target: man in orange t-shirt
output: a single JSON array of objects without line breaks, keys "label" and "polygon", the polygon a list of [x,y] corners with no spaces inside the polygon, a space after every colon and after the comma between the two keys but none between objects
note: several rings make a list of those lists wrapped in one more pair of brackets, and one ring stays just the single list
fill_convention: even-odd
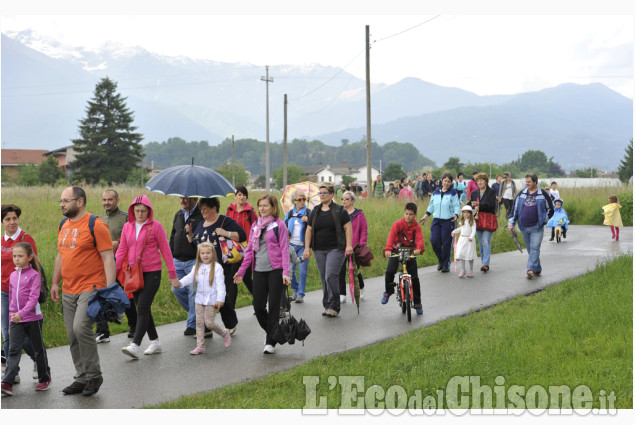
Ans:
[{"label": "man in orange t-shirt", "polygon": [[89,300],[97,290],[105,287],[116,280],[116,275],[111,236],[107,225],[97,217],[94,227],[94,238],[90,231],[89,222],[91,214],[86,211],[86,192],[79,187],[69,187],[62,192],[60,203],[62,214],[67,217],[58,234],[58,253],[55,263],[51,288],[51,299],[57,303],[60,298],[59,281],[63,282],[62,306],[72,359],[76,369],[75,380],[72,384],[62,390],[65,394],[77,394],[81,392],[86,396],[91,396],[96,393],[103,382],[96,342],[92,332],[93,321],[86,314]]}]

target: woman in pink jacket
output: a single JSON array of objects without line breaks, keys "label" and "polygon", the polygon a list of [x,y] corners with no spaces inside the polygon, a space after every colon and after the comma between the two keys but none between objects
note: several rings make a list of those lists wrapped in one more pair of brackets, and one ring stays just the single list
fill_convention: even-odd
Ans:
[{"label": "woman in pink jacket", "polygon": [[144,283],[143,289],[132,293],[138,310],[138,317],[133,340],[127,347],[122,348],[123,353],[137,360],[141,352],[140,344],[147,331],[151,343],[143,353],[147,355],[161,353],[161,346],[151,312],[151,306],[161,281],[162,257],[168,269],[170,284],[178,283],[176,272],[166,232],[161,223],[153,219],[153,212],[151,204],[146,195],[136,197],[129,207],[128,212],[128,222],[124,224],[119,247],[115,255],[116,259],[117,273],[121,270],[125,257],[130,265],[135,265],[140,257]]},{"label": "woman in pink jacket", "polygon": [[[289,260],[289,233],[283,221],[279,219],[278,201],[274,195],[263,195],[258,201],[257,205],[259,218],[252,226],[242,265],[234,276],[234,283],[241,283],[248,268],[253,268],[253,306],[258,321],[261,327],[266,333],[266,338],[264,350],[264,354],[273,354],[275,345],[274,332],[278,325],[281,298],[283,286],[291,284]],[[266,307],[268,297],[268,310]]]},{"label": "woman in pink jacket", "polygon": [[[363,246],[367,245],[368,228],[366,219],[363,211],[354,207],[355,199],[354,192],[348,191],[342,195],[342,206],[348,213],[351,219],[352,229],[352,244],[353,248],[359,244]],[[340,304],[346,302],[346,284],[348,281],[348,260],[345,260],[341,267],[339,275],[340,300]],[[360,298],[364,299],[363,282],[360,282]]]}]

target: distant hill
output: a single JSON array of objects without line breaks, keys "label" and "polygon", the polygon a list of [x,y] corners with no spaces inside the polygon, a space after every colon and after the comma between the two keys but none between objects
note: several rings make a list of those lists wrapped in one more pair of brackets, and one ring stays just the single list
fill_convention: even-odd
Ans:
[{"label": "distant hill", "polygon": [[[78,120],[84,117],[86,105],[98,80],[106,75],[118,83],[119,92],[126,97],[145,143],[166,141],[176,137],[189,141],[206,141],[215,147],[227,138],[265,140],[265,84],[262,80],[264,67],[243,63],[227,63],[181,57],[163,57],[138,47],[126,47],[112,43],[95,50],[65,46],[30,31],[1,36],[2,60],[2,147],[52,149],[67,145],[77,136]],[[426,157],[441,165],[451,156],[459,156],[463,162],[488,161],[501,164],[515,159],[528,149],[541,149],[566,169],[596,167],[615,170],[628,142],[633,135],[633,101],[599,84],[583,85],[568,84],[533,93],[499,96],[480,96],[457,88],[443,87],[413,78],[407,78],[392,85],[373,84],[371,88],[372,138],[381,145],[394,141],[412,144]],[[283,140],[283,94],[288,93],[288,139],[319,140],[330,146],[340,146],[343,138],[354,144],[366,135],[365,82],[340,69],[316,64],[308,66],[283,65],[270,67],[269,74],[274,80],[269,86],[270,138],[272,142]]]},{"label": "distant hill", "polygon": [[[616,169],[624,155],[624,149],[633,135],[633,101],[597,83],[588,85],[567,84],[537,92],[514,95],[497,104],[479,107],[467,107],[403,118],[386,123],[373,125],[371,136],[380,144],[395,140],[412,143],[426,156],[438,163],[443,163],[451,156],[457,156],[464,162],[493,162],[501,164],[515,159],[528,149],[535,149],[543,151],[566,169],[584,168],[591,165],[608,170]],[[344,138],[357,137],[366,127],[361,127],[315,137],[327,143],[334,143]]]}]

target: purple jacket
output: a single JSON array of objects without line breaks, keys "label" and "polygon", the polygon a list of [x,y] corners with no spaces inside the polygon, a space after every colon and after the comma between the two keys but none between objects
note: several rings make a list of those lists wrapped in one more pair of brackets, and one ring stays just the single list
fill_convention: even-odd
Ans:
[{"label": "purple jacket", "polygon": [[[270,260],[273,270],[282,268],[284,276],[290,276],[289,255],[289,233],[283,221],[276,217],[276,220],[270,224],[265,233],[265,239]],[[245,272],[248,267],[252,267],[252,271],[255,264],[255,260],[254,251],[250,237],[248,244],[245,250],[244,256],[242,264],[237,273],[239,276],[244,276]],[[278,226],[277,237],[274,229],[274,224]],[[256,221],[252,226],[252,232],[257,223]]]},{"label": "purple jacket", "polygon": [[363,245],[367,245],[367,221],[364,214],[362,210],[355,209],[357,210],[353,213],[354,217],[352,219],[352,247],[354,247],[358,244]]},{"label": "purple jacket", "polygon": [[17,269],[10,275],[9,294],[9,314],[18,313],[22,318],[21,322],[31,322],[43,319],[38,300],[40,294],[41,280],[40,274],[29,265],[27,268]]}]

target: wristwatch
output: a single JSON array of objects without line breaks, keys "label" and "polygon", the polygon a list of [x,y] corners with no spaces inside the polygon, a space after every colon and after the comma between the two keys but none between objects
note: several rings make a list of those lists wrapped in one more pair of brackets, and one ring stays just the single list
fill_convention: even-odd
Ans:
[{"label": "wristwatch", "polygon": [[228,231],[228,238],[231,239],[231,231]]}]

